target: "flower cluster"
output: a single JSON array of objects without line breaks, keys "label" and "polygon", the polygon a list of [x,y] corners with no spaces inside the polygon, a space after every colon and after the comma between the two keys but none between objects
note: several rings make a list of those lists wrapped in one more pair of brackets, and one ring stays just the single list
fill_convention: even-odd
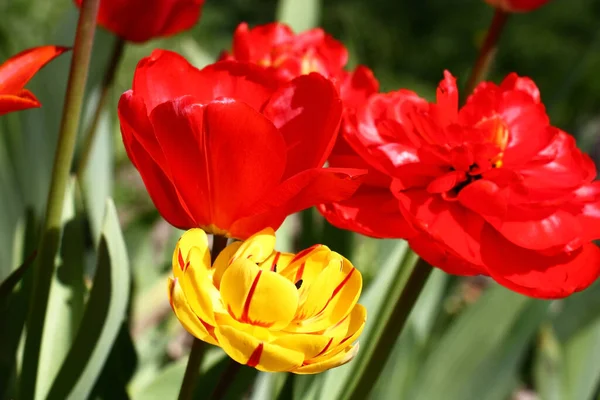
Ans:
[{"label": "flower cluster", "polygon": [[[461,107],[455,78],[446,70],[433,103],[406,89],[379,94],[379,85],[370,69],[362,65],[348,72],[346,47],[319,28],[296,34],[285,24],[275,23],[250,28],[245,22],[236,28],[231,51],[222,52],[219,61],[199,70],[175,53],[158,49],[138,63],[131,90],[123,94],[118,105],[122,136],[129,157],[139,171],[151,197],[163,217],[175,227],[190,230],[180,239],[173,257],[174,278],[168,282],[172,307],[185,328],[198,338],[221,347],[236,361],[265,371],[318,372],[348,362],[359,349],[354,343],[364,326],[367,311],[357,303],[363,282],[348,260],[320,244],[295,255],[274,251],[274,232],[290,214],[315,205],[332,225],[378,238],[404,238],[425,261],[454,275],[487,275],[514,291],[538,298],[561,298],[588,287],[600,274],[600,250],[592,241],[600,237],[600,189],[593,161],[576,147],[574,138],[551,124],[534,81],[511,73],[500,85],[483,81]],[[206,233],[244,240],[228,246],[211,265]],[[544,1],[490,2],[504,12],[533,10]],[[145,38],[116,32],[129,40],[141,41]],[[177,31],[157,29],[150,37]]]},{"label": "flower cluster", "polygon": [[324,246],[317,245],[296,254],[275,251],[275,233],[269,228],[254,235],[244,242],[235,242],[223,250],[212,265],[206,232],[199,229],[191,229],[180,238],[173,255],[173,279],[169,279],[169,296],[172,307],[180,321],[191,334],[206,342],[221,346],[226,353],[237,362],[268,372],[288,371],[299,374],[317,373],[350,361],[358,351],[358,344],[353,344],[363,329],[366,318],[366,309],[357,302],[361,292],[362,282],[361,274],[348,260]]}]

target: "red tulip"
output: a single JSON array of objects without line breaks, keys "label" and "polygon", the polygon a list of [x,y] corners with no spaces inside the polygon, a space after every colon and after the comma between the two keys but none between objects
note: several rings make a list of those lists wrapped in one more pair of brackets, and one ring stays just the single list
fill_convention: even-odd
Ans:
[{"label": "red tulip", "polygon": [[33,108],[42,107],[37,98],[28,90],[23,88],[40,69],[53,59],[69,49],[65,47],[55,46],[42,46],[23,51],[9,59],[4,63],[0,65],[0,115],[15,111]]},{"label": "red tulip", "polygon": [[600,182],[594,181],[596,169],[591,159],[577,148],[573,137],[550,125],[537,87],[530,79],[511,74],[499,86],[488,82],[480,83],[463,108],[458,109],[458,91],[453,77],[447,72],[437,91],[437,102],[430,104],[408,90],[374,95],[352,120],[345,135],[355,151],[371,166],[392,179],[391,191],[399,199],[400,210],[419,233],[415,236],[406,235],[413,249],[429,262],[451,273],[463,275],[486,274],[511,289],[530,296],[544,298],[563,297],[588,287],[600,274],[600,251],[591,241],[600,238]]},{"label": "red tulip", "polygon": [[[196,24],[200,17],[204,0],[101,0],[98,16],[98,24],[122,38],[128,41],[142,43],[154,38],[170,36],[189,29]],[[81,6],[83,0],[74,0],[77,6]]]},{"label": "red tulip", "polygon": [[296,77],[313,72],[317,72],[333,81],[339,91],[345,107],[354,104],[367,94],[378,91],[378,83],[370,70],[364,66],[358,66],[354,72],[345,71],[345,67],[348,60],[348,53],[344,45],[320,28],[316,28],[297,34],[287,25],[280,23],[271,23],[254,27],[250,29],[246,23],[241,23],[234,33],[232,53],[224,52],[220,59],[243,61],[259,65],[265,68],[275,75],[280,82],[286,82]]},{"label": "red tulip", "polygon": [[495,7],[503,10],[507,12],[527,12],[532,11],[544,5],[551,0],[484,0],[489,4]]},{"label": "red tulip", "polygon": [[350,196],[359,185],[358,177],[366,171],[354,169],[322,168],[335,142],[342,110],[341,102],[331,82],[317,74],[303,76],[281,85],[260,67],[246,63],[223,61],[198,70],[177,54],[166,51],[154,51],[151,56],[140,61],[134,74],[133,89],[123,94],[119,104],[119,115],[124,143],[130,158],[139,171],[156,206],[165,219],[178,228],[200,227],[210,232],[243,239],[266,227],[277,229],[287,215],[323,202],[339,201]]}]

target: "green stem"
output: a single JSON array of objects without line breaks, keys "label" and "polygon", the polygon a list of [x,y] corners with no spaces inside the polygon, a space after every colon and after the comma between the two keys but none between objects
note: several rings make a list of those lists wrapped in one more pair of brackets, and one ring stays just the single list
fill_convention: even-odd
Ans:
[{"label": "green stem", "polygon": [[497,8],[491,23],[489,27],[485,38],[468,80],[463,95],[467,96],[471,94],[479,82],[480,82],[486,77],[495,56],[496,52],[497,43],[508,19],[509,13]]},{"label": "green stem", "polygon": [[93,116],[92,120],[85,135],[79,159],[76,175],[81,179],[87,167],[98,129],[98,126],[102,112],[108,100],[110,90],[114,81],[116,74],[123,52],[126,42],[122,38],[117,37],[113,47],[112,54],[101,85],[100,94]]},{"label": "green stem", "polygon": [[[200,367],[205,351],[205,343],[195,337],[194,339],[180,390],[178,400],[185,400],[192,399]],[[227,238],[223,236],[213,235],[213,244],[211,252],[212,264],[215,261],[218,255],[227,245]]]},{"label": "green stem", "polygon": [[375,385],[391,354],[391,350],[396,342],[402,331],[414,305],[422,290],[432,270],[432,266],[427,263],[423,259],[419,259],[413,269],[404,288],[389,317],[384,327],[380,337],[362,374],[353,391],[349,398],[352,400],[361,400],[369,398],[369,394]]},{"label": "green stem", "polygon": [[242,365],[234,360],[230,359],[225,369],[221,375],[218,382],[209,398],[211,400],[220,400],[224,398],[228,389],[234,381],[236,376]]},{"label": "green stem", "polygon": [[77,28],[63,113],[56,151],[47,203],[45,218],[39,246],[39,254],[34,270],[34,283],[27,321],[27,332],[23,356],[23,364],[20,380],[20,399],[27,400],[35,398],[40,350],[50,287],[55,265],[54,263],[59,245],[63,204],[76,141],[92,49],[98,11],[100,0],[83,0]]}]

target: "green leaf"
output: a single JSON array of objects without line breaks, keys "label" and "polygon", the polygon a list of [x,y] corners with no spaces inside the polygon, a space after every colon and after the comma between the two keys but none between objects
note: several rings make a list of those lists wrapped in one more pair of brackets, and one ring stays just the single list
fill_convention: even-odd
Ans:
[{"label": "green leaf", "polygon": [[[21,338],[26,317],[33,283],[33,272],[29,268],[25,273],[19,283],[0,306],[0,321],[10,321],[6,328],[0,329],[0,399],[11,399],[16,397],[16,379],[19,374],[17,363],[17,354],[19,342]],[[37,225],[33,213],[30,209],[21,222],[17,224],[15,239],[16,249],[14,256],[15,260],[22,260],[26,254],[31,253],[38,242],[37,235]]]},{"label": "green leaf", "polygon": [[596,389],[600,384],[600,365],[598,361],[600,357],[600,316],[597,309],[600,304],[600,284],[596,283],[586,291],[572,295],[568,298],[555,303],[556,314],[549,325],[544,327],[539,344],[534,366],[536,389],[548,400],[592,399]]},{"label": "green leaf", "polygon": [[321,7],[321,0],[280,0],[278,3],[276,15],[276,19],[291,26],[294,31],[301,32],[316,27],[319,23]]},{"label": "green leaf", "polygon": [[73,399],[80,399],[87,398],[97,380],[102,369],[108,357],[126,314],[130,287],[130,270],[125,245],[119,225],[117,214],[112,200],[107,200],[104,222],[98,250],[97,266],[96,275],[79,331],[71,348],[49,392],[48,398]]},{"label": "green leaf", "polygon": [[526,347],[531,341],[540,322],[545,318],[548,302],[530,299],[496,285],[486,291],[478,301],[457,318],[440,340],[421,368],[409,398],[433,400],[441,399],[506,399],[515,384],[519,366]]},{"label": "green leaf", "polygon": [[276,373],[260,372],[257,377],[255,385],[252,392],[251,400],[273,399],[277,399],[284,388],[287,381],[292,379],[292,375],[284,373]]},{"label": "green leaf", "polygon": [[[406,398],[414,380],[420,370],[428,341],[430,337],[434,322],[439,314],[444,293],[444,288],[449,276],[440,270],[435,269],[428,280],[411,313],[405,327],[395,345],[384,369],[372,393],[372,398],[393,399],[402,399]],[[388,384],[393,381],[393,385]]]},{"label": "green leaf", "polygon": [[61,248],[51,285],[41,347],[36,390],[36,398],[45,398],[78,332],[84,309],[84,300],[87,292],[84,281],[85,245],[84,217],[81,204],[78,200],[79,192],[75,179],[72,177],[67,188],[63,212],[63,235]]}]

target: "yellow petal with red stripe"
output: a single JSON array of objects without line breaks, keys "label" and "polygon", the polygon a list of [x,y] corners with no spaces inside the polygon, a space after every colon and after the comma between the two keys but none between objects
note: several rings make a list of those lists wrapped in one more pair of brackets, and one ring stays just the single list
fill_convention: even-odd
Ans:
[{"label": "yellow petal with red stripe", "polygon": [[220,289],[220,283],[223,275],[225,271],[229,266],[234,255],[239,249],[242,244],[243,243],[238,241],[233,243],[229,245],[224,249],[221,252],[217,257],[212,267],[213,271],[213,282],[216,288]]},{"label": "yellow petal with red stripe", "polygon": [[292,321],[298,306],[298,292],[295,285],[280,275],[274,272],[262,270],[254,263],[247,259],[238,259],[231,264],[224,274],[221,283],[221,297],[226,308],[241,322],[270,328],[275,330],[284,328]]},{"label": "yellow petal with red stripe", "polygon": [[298,374],[313,374],[322,372],[342,365],[352,360],[357,354],[360,346],[357,343],[356,345],[347,347],[338,353],[330,357],[320,357],[316,359],[316,362],[304,365],[294,369],[291,372]]},{"label": "yellow petal with red stripe", "polygon": [[266,259],[274,252],[276,239],[275,234],[272,228],[266,228],[255,234],[249,239],[243,242],[237,253],[235,254],[234,259],[250,259],[256,263],[261,263]]},{"label": "yellow petal with red stripe", "polygon": [[180,278],[188,267],[186,263],[190,249],[194,247],[198,248],[201,253],[201,263],[198,267],[203,266],[206,270],[210,269],[211,265],[210,250],[208,244],[208,239],[206,233],[201,229],[190,229],[184,233],[177,243],[172,260],[173,273],[176,278]]},{"label": "yellow petal with red stripe", "polygon": [[242,364],[257,368],[259,370],[269,372],[279,372],[291,370],[302,365],[305,356],[300,352],[288,349],[261,341],[249,334],[229,326],[220,326],[216,328],[215,333],[220,345],[229,356],[236,361]]},{"label": "yellow petal with red stripe", "polygon": [[180,322],[189,333],[195,337],[211,344],[219,345],[213,336],[214,332],[214,328],[211,326],[202,322],[200,318],[194,313],[189,305],[185,295],[177,279],[168,278],[168,293],[170,303],[176,315]]},{"label": "yellow petal with red stripe", "polygon": [[304,359],[310,359],[326,352],[330,347],[334,339],[323,335],[313,334],[289,334],[280,337],[271,343],[273,344],[300,352],[304,355]]}]

